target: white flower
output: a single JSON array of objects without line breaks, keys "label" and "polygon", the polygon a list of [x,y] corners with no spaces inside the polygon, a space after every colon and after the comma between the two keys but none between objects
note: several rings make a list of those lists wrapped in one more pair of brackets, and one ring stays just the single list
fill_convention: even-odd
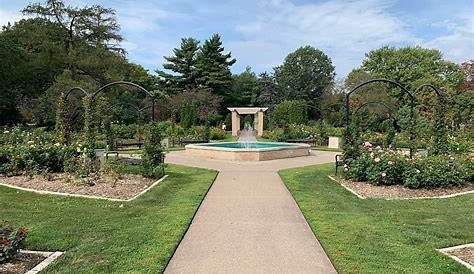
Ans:
[{"label": "white flower", "polygon": [[31,140],[26,143],[28,144],[34,144],[34,141],[31,141]]},{"label": "white flower", "polygon": [[386,175],[386,173],[384,172],[380,175],[383,177],[387,176]]},{"label": "white flower", "polygon": [[377,146],[375,149],[379,150],[382,149],[380,146]]},{"label": "white flower", "polygon": [[81,152],[81,148],[79,146],[76,150],[77,152]]},{"label": "white flower", "polygon": [[391,165],[394,163],[392,161],[388,161],[388,164]]},{"label": "white flower", "polygon": [[418,173],[419,175],[420,171],[419,169],[418,169],[416,169],[416,173]]},{"label": "white flower", "polygon": [[347,172],[348,170],[348,168],[344,168],[344,171]]},{"label": "white flower", "polygon": [[373,158],[374,157],[374,153],[372,153],[374,152],[370,153],[370,157]]},{"label": "white flower", "polygon": [[8,134],[10,132],[6,130],[5,132],[4,130],[4,134]]},{"label": "white flower", "polygon": [[380,157],[379,159],[378,157],[373,160],[376,162],[380,162]]},{"label": "white flower", "polygon": [[454,160],[454,156],[453,158],[452,156],[448,159],[453,160]]},{"label": "white flower", "polygon": [[346,164],[344,164],[344,167],[347,168],[349,166]]},{"label": "white flower", "polygon": [[57,142],[58,143],[53,144],[57,147],[59,147],[61,144]]}]

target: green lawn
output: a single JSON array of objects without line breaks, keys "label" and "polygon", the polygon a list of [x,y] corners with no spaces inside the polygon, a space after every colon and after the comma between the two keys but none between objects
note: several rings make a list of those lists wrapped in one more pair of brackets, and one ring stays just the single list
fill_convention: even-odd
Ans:
[{"label": "green lawn", "polygon": [[169,165],[166,170],[169,177],[138,199],[130,203],[112,202],[98,200],[33,194],[0,186],[0,220],[5,220],[14,225],[24,225],[30,227],[29,239],[27,241],[27,249],[51,251],[59,250],[67,252],[51,265],[45,273],[155,273],[162,272],[180,240],[187,229],[193,216],[216,176],[216,172],[200,169]]},{"label": "green lawn", "polygon": [[280,172],[281,177],[297,202],[307,220],[337,269],[341,273],[471,273],[468,269],[449,258],[437,252],[434,248],[439,248],[474,242],[474,194],[440,200],[436,199],[393,201],[374,199],[360,200],[335,182],[327,178],[328,174],[333,173],[333,164],[285,170]]}]

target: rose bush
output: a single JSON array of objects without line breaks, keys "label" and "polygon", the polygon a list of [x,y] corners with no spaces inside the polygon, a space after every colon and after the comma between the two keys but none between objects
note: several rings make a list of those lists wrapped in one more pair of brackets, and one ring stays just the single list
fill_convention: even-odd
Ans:
[{"label": "rose bush", "polygon": [[399,151],[378,147],[373,147],[371,143],[365,142],[359,156],[354,159],[348,159],[344,168],[345,177],[358,181],[367,181],[375,185],[404,185],[410,188],[427,188],[446,187],[461,186],[468,182],[472,182],[474,178],[474,164],[472,159],[466,156],[458,155],[454,156],[448,155],[426,156],[421,156],[410,159],[406,155]]},{"label": "rose bush", "polygon": [[28,228],[24,227],[21,227],[15,230],[11,226],[7,225],[0,226],[0,264],[9,262],[14,260],[15,256],[19,250],[23,247],[24,240],[26,239],[27,235]]}]

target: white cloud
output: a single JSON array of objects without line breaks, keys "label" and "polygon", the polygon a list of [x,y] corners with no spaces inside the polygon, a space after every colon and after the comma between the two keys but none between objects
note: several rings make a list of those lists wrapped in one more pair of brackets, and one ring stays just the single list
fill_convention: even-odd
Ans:
[{"label": "white cloud", "polygon": [[437,37],[423,44],[423,46],[430,48],[435,48],[441,50],[443,53],[445,58],[459,63],[465,61],[474,59],[474,19],[471,15],[461,17],[456,22],[450,21],[444,21],[440,24],[436,25],[444,25],[447,29],[451,31],[449,34]]},{"label": "white cloud", "polygon": [[[394,15],[390,14],[388,10],[391,6],[391,1],[364,0],[350,1],[337,0],[314,4],[308,4],[296,5],[288,0],[278,0],[280,1],[262,2],[255,11],[255,20],[239,24],[235,28],[244,38],[244,42],[233,42],[231,48],[238,59],[259,62],[263,59],[270,65],[281,63],[286,55],[300,46],[309,44],[328,53],[336,66],[339,74],[346,74],[353,68],[359,65],[366,52],[384,45],[419,41],[406,30],[404,23]],[[268,49],[250,50],[255,45],[269,45]]]}]

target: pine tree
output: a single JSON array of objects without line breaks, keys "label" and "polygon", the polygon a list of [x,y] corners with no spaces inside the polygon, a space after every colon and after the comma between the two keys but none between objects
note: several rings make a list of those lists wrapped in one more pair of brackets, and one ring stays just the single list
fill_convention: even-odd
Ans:
[{"label": "pine tree", "polygon": [[224,53],[220,36],[218,34],[214,34],[211,38],[205,41],[197,57],[196,69],[197,77],[197,81],[202,87],[211,89],[213,93],[226,97],[228,94],[232,81],[232,76],[229,68],[237,61],[235,59],[231,59],[231,53]]},{"label": "pine tree", "polygon": [[161,70],[157,71],[167,92],[174,94],[197,86],[196,79],[196,59],[198,50],[199,41],[193,38],[182,38],[180,48],[176,48],[173,50],[174,56],[163,57],[168,61],[162,66],[167,70],[173,72],[171,74]]}]

